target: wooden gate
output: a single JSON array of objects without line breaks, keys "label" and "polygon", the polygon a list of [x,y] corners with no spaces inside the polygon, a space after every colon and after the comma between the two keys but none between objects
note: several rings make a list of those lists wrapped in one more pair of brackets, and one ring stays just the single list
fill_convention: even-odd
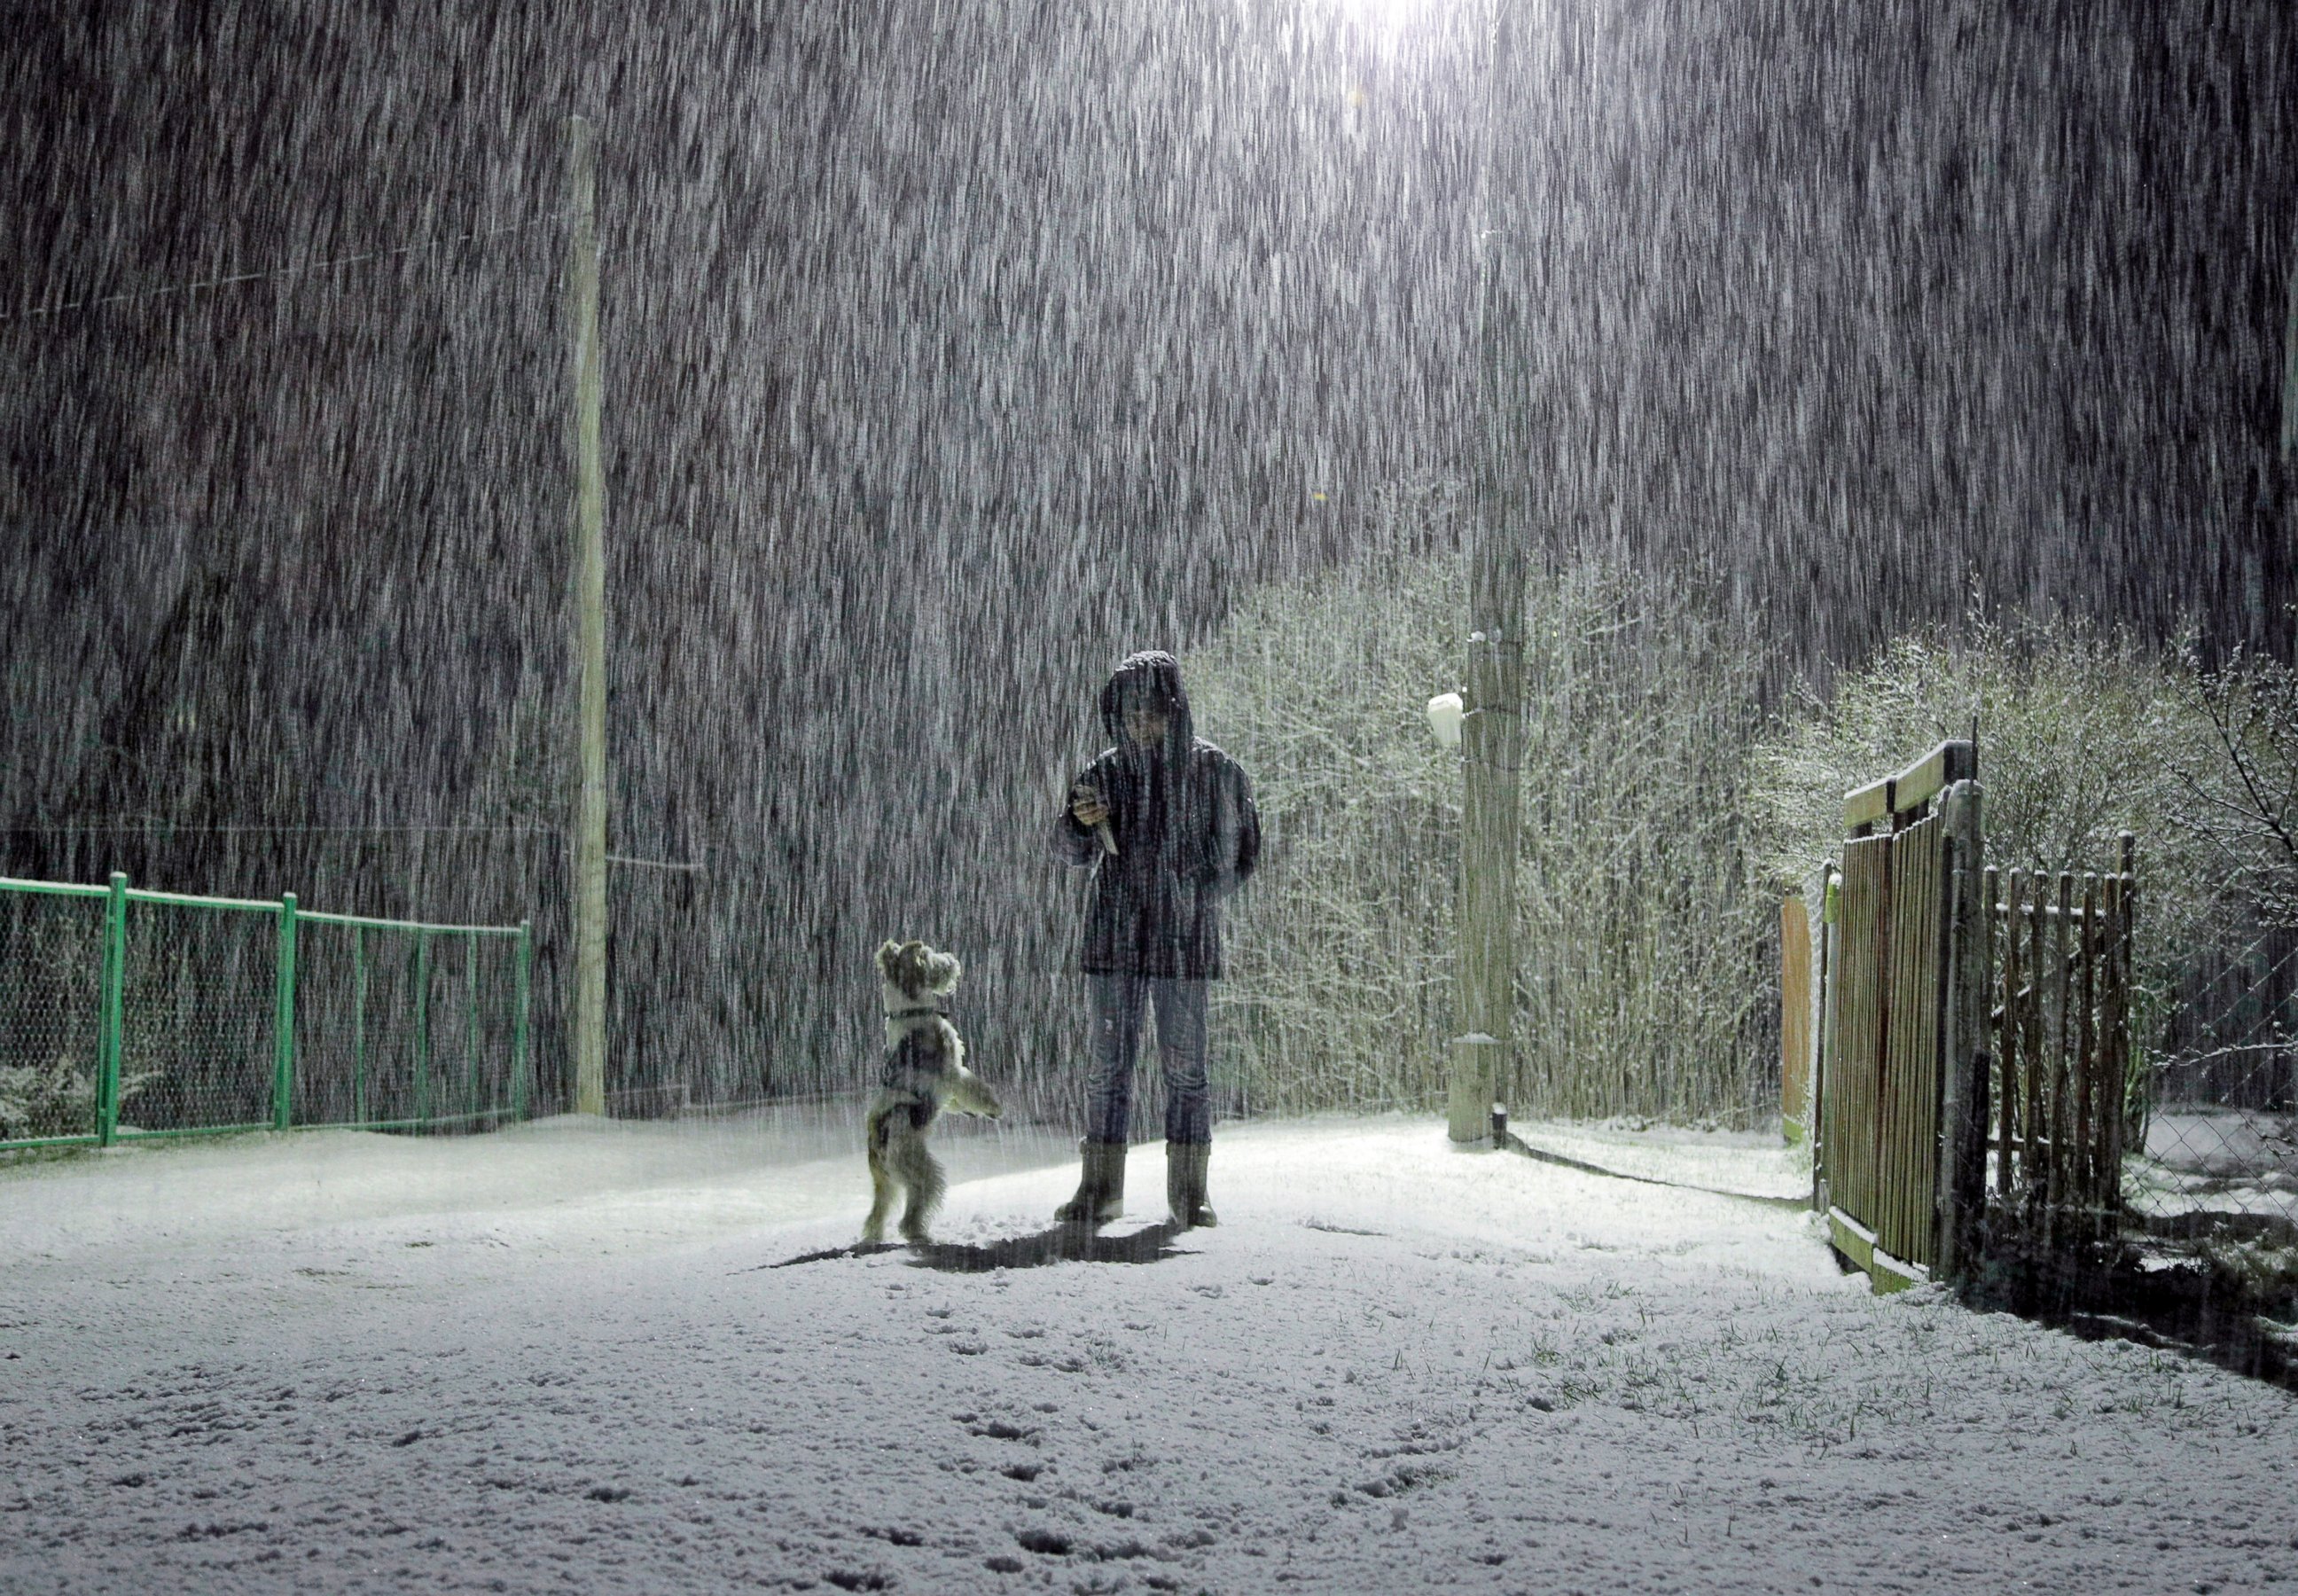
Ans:
[{"label": "wooden gate", "polygon": [[2120,1207],[2130,1055],[2131,947],[2137,900],[2134,838],[2122,834],[2117,870],[2081,875],[1986,871],[1988,951],[1996,976],[1990,995],[1996,1073],[1996,1112],[1990,1133],[1998,1214],[2042,1245],[2078,1242],[2112,1228]]},{"label": "wooden gate", "polygon": [[1982,1248],[2013,1253],[2077,1246],[2111,1227],[2119,1206],[2130,1069],[2131,952],[2137,895],[2131,837],[2111,872],[2048,877],[1984,867],[1974,748],[1949,740],[1897,776],[1846,795],[1847,837],[1818,961],[1824,984],[1815,1098],[1814,1172],[1834,1246],[1871,1275],[1879,1292],[1971,1269]]},{"label": "wooden gate", "polygon": [[[1826,1000],[1815,1156],[1833,1244],[1887,1291],[1928,1278],[1954,1247],[1955,1201],[1969,1171],[1964,1107],[1971,1095],[1971,1070],[1949,1064],[1975,1045],[1970,1003],[1958,1004],[1959,981],[1980,974],[1973,959],[1956,957],[1958,929],[1978,930],[1978,817],[1973,745],[1949,740],[1899,775],[1849,793]],[[1966,784],[1952,822],[1934,809],[1956,783]],[[1978,1126],[1983,1133],[1986,1053],[1977,1055]]]}]

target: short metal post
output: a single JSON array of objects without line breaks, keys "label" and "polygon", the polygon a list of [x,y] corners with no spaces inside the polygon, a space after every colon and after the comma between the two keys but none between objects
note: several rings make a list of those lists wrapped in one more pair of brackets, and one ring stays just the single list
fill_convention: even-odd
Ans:
[{"label": "short metal post", "polygon": [[464,1112],[474,1114],[481,1112],[478,1063],[478,968],[482,939],[474,931],[464,937],[467,978],[466,1058],[467,1097]]},{"label": "short metal post", "polygon": [[429,959],[429,935],[427,930],[418,930],[416,934],[415,1022],[417,1050],[414,1086],[413,1117],[418,1121],[427,1121],[429,1114],[428,1069],[429,1064],[428,992],[430,978]]},{"label": "short metal post", "polygon": [[522,1121],[525,1116],[529,1070],[528,1053],[532,937],[530,921],[523,918],[519,924],[515,956],[515,984],[513,1025],[513,1068],[511,1086],[512,1116]]},{"label": "short metal post", "polygon": [[282,1132],[291,1126],[294,1048],[296,930],[296,897],[293,892],[282,895],[278,925],[272,1128]]},{"label": "short metal post", "polygon": [[367,974],[364,953],[364,926],[353,926],[352,930],[354,974],[353,1057],[353,1092],[352,1118],[354,1123],[365,1123],[368,1118],[366,1090],[364,1014],[367,986]]},{"label": "short metal post", "polygon": [[99,1145],[112,1146],[116,1139],[120,1108],[124,1001],[124,976],[128,875],[115,871],[111,874],[101,973],[97,1107],[97,1136]]}]

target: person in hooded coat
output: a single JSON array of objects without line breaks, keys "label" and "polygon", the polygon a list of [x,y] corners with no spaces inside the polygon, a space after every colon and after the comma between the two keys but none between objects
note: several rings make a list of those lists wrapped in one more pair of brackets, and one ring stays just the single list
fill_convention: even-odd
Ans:
[{"label": "person in hooded coat", "polygon": [[1261,836],[1249,781],[1240,766],[1213,744],[1195,737],[1178,661],[1169,653],[1148,650],[1126,658],[1099,693],[1099,715],[1113,743],[1080,773],[1052,831],[1056,857],[1095,872],[1080,957],[1089,990],[1092,1040],[1087,1125],[1080,1188],[1055,1216],[1065,1222],[1105,1223],[1121,1214],[1133,1076],[1145,1014],[1153,1009],[1166,1090],[1167,1196],[1174,1221],[1185,1228],[1216,1222],[1205,1195],[1211,1127],[1207,1071],[1208,983],[1222,976],[1219,906],[1253,873]]}]

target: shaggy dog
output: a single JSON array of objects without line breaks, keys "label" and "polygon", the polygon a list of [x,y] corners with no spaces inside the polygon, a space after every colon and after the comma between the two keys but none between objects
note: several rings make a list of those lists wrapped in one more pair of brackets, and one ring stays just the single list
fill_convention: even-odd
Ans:
[{"label": "shaggy dog", "polygon": [[965,1067],[963,1042],[933,1001],[954,989],[963,972],[958,959],[914,940],[900,945],[887,940],[874,958],[882,979],[887,1046],[879,1089],[867,1115],[867,1154],[874,1199],[862,1234],[865,1245],[880,1242],[897,1195],[905,1188],[908,1199],[899,1227],[905,1239],[915,1245],[929,1240],[926,1226],[946,1191],[945,1173],[927,1146],[927,1130],[944,1107],[993,1119],[1003,1113],[999,1102],[988,1085]]}]

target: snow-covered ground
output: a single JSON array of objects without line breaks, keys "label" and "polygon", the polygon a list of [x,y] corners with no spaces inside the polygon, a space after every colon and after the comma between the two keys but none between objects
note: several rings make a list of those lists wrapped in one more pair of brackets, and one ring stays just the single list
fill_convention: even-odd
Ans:
[{"label": "snow-covered ground", "polygon": [[2298,1582],[2298,1400],[2201,1363],[1962,1311],[1926,1293],[1878,1300],[1838,1272],[1805,1213],[1652,1179],[1776,1196],[1800,1189],[1794,1158],[1757,1139],[1519,1126],[1533,1146],[1648,1178],[1616,1180],[1515,1155],[1453,1149],[1433,1120],[1394,1118],[1222,1126],[1212,1169],[1220,1228],[1173,1236],[1161,1226],[1161,1149],[1136,1150],[1129,1218],[1077,1258],[1045,1220],[1075,1178],[1065,1137],[1013,1129],[947,1138],[955,1186],[936,1248],[790,1262],[852,1239],[866,1185],[840,1110],[768,1120],[644,1125],[556,1121],[459,1140],[321,1133],[136,1150],[0,1170],[0,1591],[1408,1591],[2244,1590]]}]

